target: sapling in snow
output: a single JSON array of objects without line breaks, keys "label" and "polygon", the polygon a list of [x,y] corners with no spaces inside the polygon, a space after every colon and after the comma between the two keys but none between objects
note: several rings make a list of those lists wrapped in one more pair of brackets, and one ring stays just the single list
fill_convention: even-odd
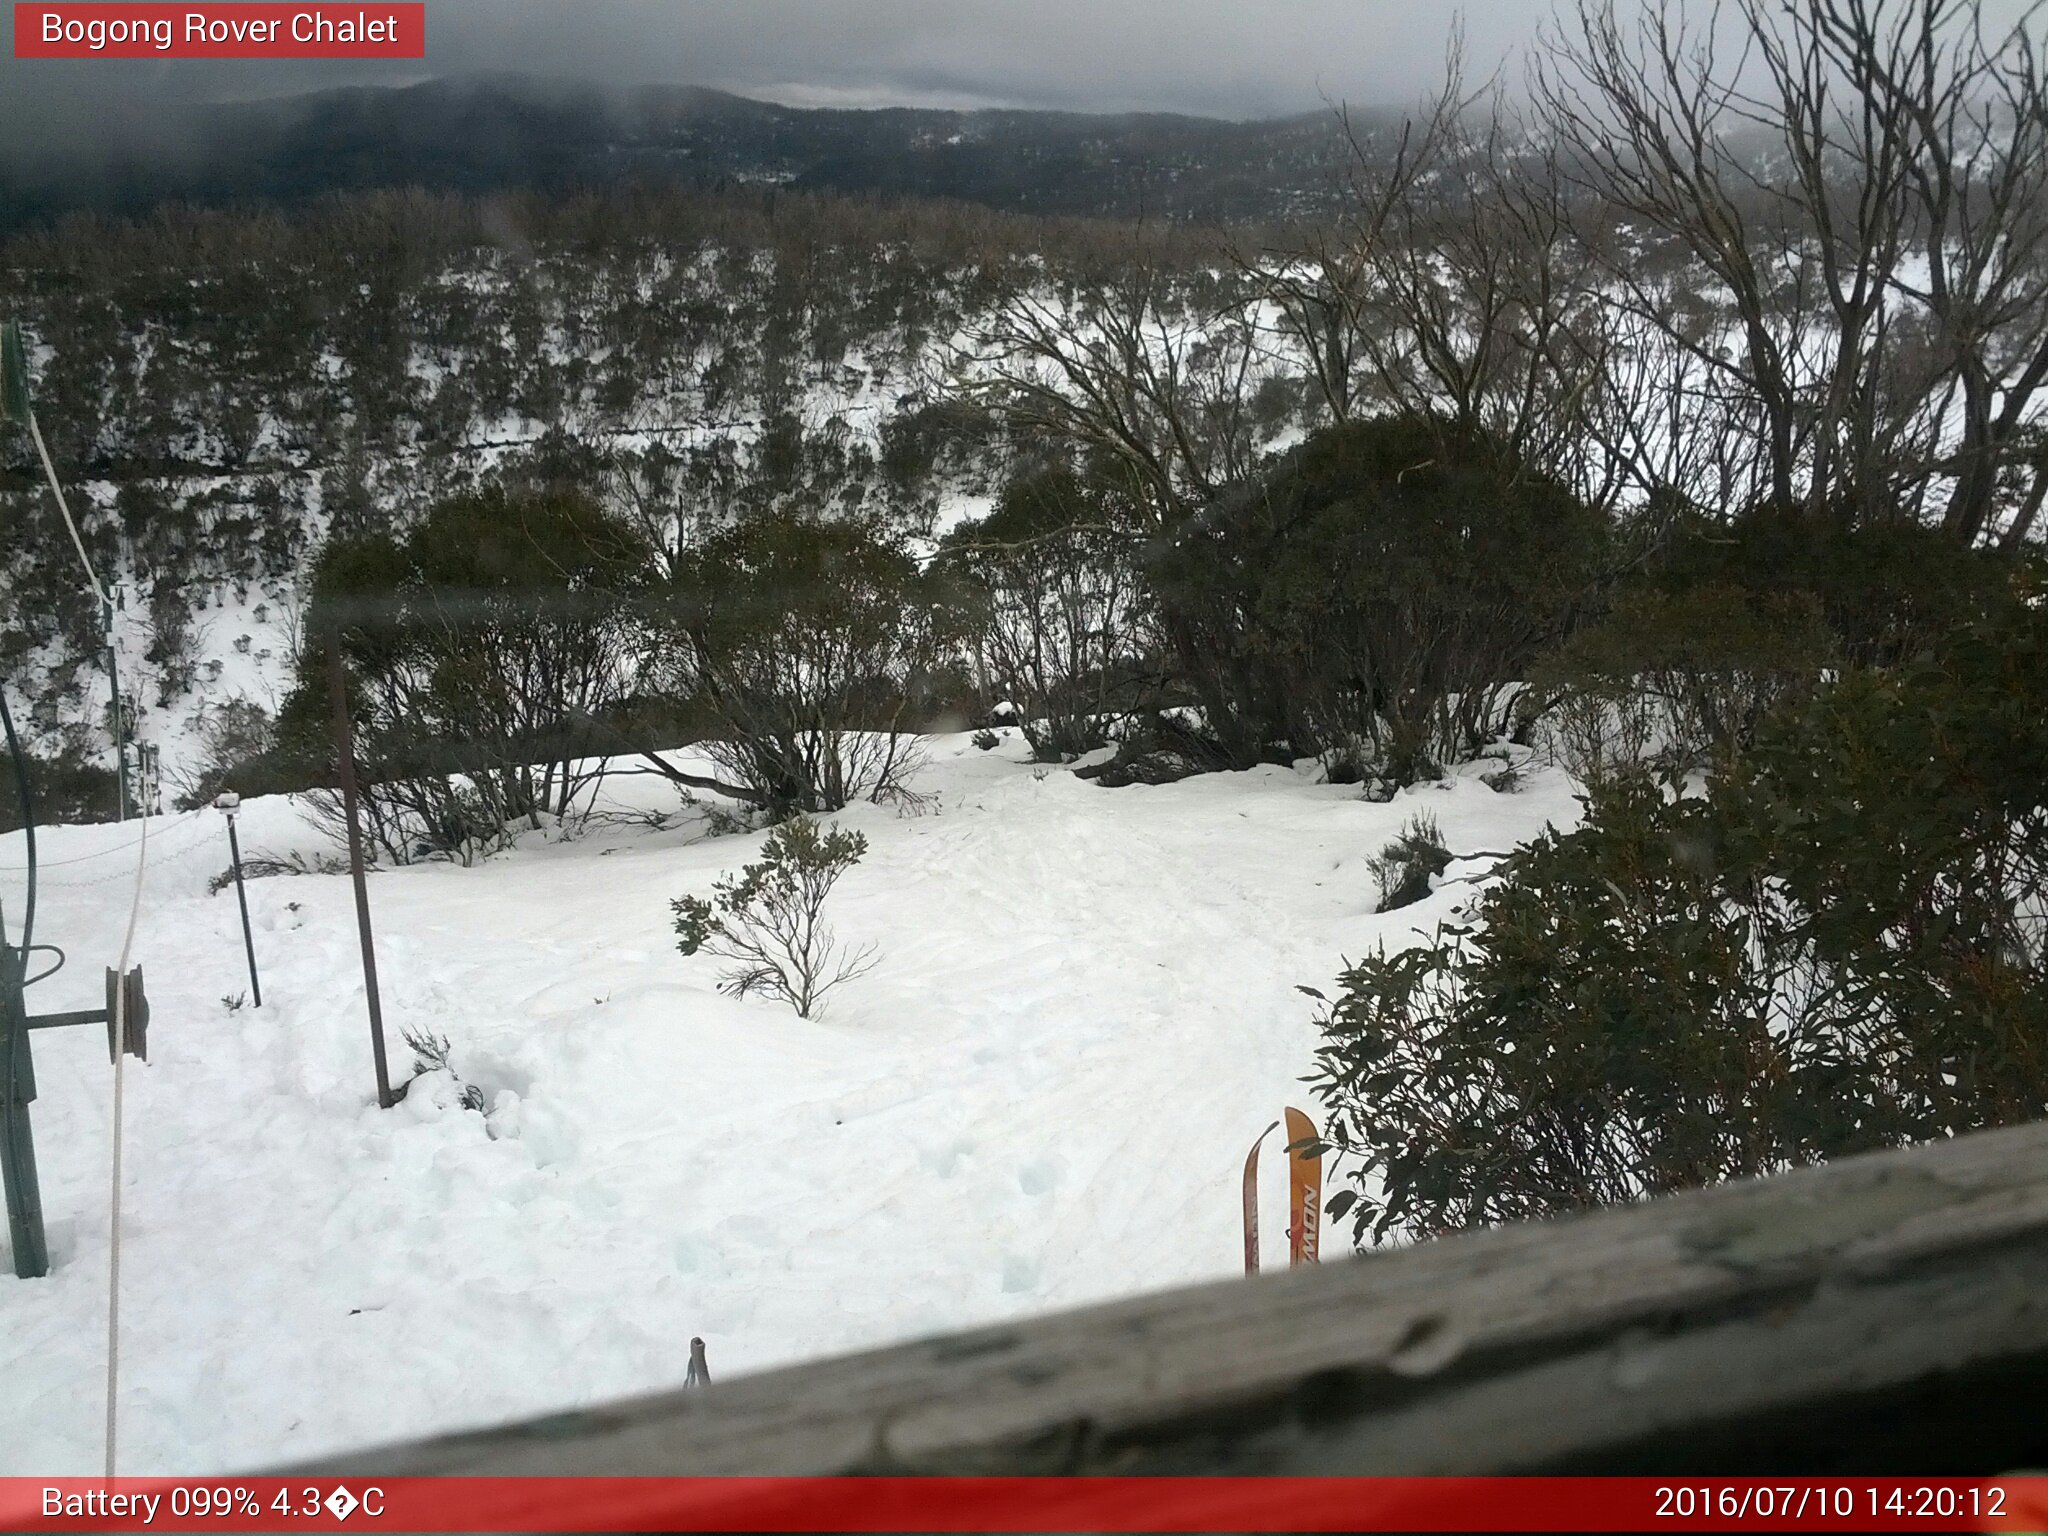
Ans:
[{"label": "sapling in snow", "polygon": [[1405,824],[1399,836],[1384,846],[1381,853],[1367,862],[1378,883],[1382,897],[1376,909],[1383,914],[1422,900],[1430,894],[1435,879],[1443,874],[1453,859],[1432,816],[1419,811]]},{"label": "sapling in snow", "polygon": [[833,826],[822,829],[814,820],[799,816],[782,823],[765,839],[761,859],[715,882],[711,900],[689,895],[671,902],[680,951],[687,956],[704,952],[731,963],[720,979],[721,990],[738,997],[757,992],[788,1003],[800,1017],[809,1018],[821,998],[832,988],[867,971],[876,959],[872,945],[845,951],[820,919],[823,904],[838,881],[868,850],[863,835]]},{"label": "sapling in snow", "polygon": [[402,1031],[403,1042],[414,1051],[413,1080],[438,1071],[446,1073],[459,1090],[458,1101],[464,1109],[482,1112],[485,1108],[484,1092],[480,1087],[463,1081],[455,1072],[451,1060],[452,1046],[447,1037],[435,1034],[431,1030],[407,1028]]}]

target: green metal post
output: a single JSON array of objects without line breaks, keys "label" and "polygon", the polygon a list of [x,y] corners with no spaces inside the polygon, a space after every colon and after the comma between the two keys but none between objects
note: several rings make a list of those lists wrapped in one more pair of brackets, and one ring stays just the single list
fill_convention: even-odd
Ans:
[{"label": "green metal post", "polygon": [[0,939],[0,1175],[4,1175],[5,1195],[15,1275],[25,1279],[47,1275],[49,1264],[29,1111],[35,1090],[23,985],[24,957],[11,945]]}]

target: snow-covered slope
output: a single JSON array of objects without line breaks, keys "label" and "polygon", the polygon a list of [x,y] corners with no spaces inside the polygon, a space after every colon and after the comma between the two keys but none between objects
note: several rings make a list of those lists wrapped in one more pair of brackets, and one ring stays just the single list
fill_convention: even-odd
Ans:
[{"label": "snow-covered slope", "polygon": [[[157,820],[139,946],[153,1003],[150,1065],[129,1068],[120,1469],[131,1474],[239,1469],[680,1384],[694,1333],[721,1376],[928,1332],[1234,1273],[1241,1265],[1235,1176],[1248,1143],[1302,1088],[1318,1036],[1300,983],[1327,988],[1343,957],[1435,923],[1469,885],[1381,918],[1367,862],[1418,808],[1436,816],[1454,852],[1503,848],[1577,812],[1563,775],[1538,769],[1516,795],[1495,794],[1470,771],[1379,805],[1279,767],[1113,791],[1025,762],[1014,733],[994,752],[938,737],[917,785],[935,800],[918,816],[863,805],[844,814],[872,846],[832,899],[839,934],[881,947],[878,968],[835,994],[819,1022],[715,992],[716,962],[675,952],[668,903],[752,857],[760,839],[622,821],[466,869],[437,864],[377,873],[370,882],[395,1072],[409,1071],[408,1026],[448,1036],[459,1076],[485,1090],[488,1114],[462,1110],[446,1077],[423,1079],[396,1110],[376,1109],[348,880],[335,874],[266,878],[249,886],[266,1007],[227,1007],[247,986],[232,891],[206,894],[227,853],[218,813]],[[110,1072],[100,1031],[38,1032],[35,1122],[55,1271],[42,1281],[0,1281],[0,1473],[85,1474],[99,1468],[108,1232]],[[46,832],[38,938],[65,946],[71,964],[30,995],[37,1011],[91,1005],[119,944],[137,827]],[[246,808],[244,849],[324,851],[288,802]],[[1267,1157],[1268,1263],[1280,1262],[1283,1158]],[[0,839],[0,897],[19,914],[20,835]],[[614,802],[674,808],[658,780],[622,779]]]}]

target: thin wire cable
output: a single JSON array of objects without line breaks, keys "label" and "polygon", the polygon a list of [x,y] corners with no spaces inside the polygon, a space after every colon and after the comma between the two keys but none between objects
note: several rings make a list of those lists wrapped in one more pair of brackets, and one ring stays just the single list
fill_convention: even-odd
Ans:
[{"label": "thin wire cable", "polygon": [[[113,856],[136,848],[140,840],[132,840],[108,848],[62,860],[39,860],[36,867],[43,870],[66,867]],[[204,814],[200,809],[184,813],[171,823],[167,831],[190,823]],[[29,866],[0,865],[0,874],[18,874],[28,872]]]},{"label": "thin wire cable", "polygon": [[28,425],[51,489],[94,594],[104,609],[109,600],[94,571],[79,530],[69,509],[35,417],[32,411],[28,415]]},{"label": "thin wire cable", "polygon": [[127,1054],[126,1007],[129,964],[138,923],[148,859],[148,818],[143,818],[133,895],[117,969],[113,1013],[115,1047],[110,1206],[111,1220],[108,1290],[108,1330],[105,1427],[105,1476],[110,1479],[115,1475],[117,1444],[117,1400],[119,1352],[119,1289],[121,1245],[122,1156],[124,1109],[124,1065]]}]

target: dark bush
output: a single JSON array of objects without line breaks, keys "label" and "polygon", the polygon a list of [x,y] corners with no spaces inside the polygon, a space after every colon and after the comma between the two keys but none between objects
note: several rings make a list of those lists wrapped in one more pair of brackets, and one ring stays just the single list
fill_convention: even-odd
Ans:
[{"label": "dark bush", "polygon": [[836,810],[859,798],[884,798],[900,793],[915,758],[914,728],[921,691],[940,671],[962,635],[963,619],[943,583],[925,573],[902,543],[874,522],[855,519],[814,520],[793,513],[773,512],[752,516],[707,540],[681,561],[657,620],[657,675],[671,697],[696,701],[711,722],[705,747],[728,779],[725,791],[775,815]]},{"label": "dark bush", "polygon": [[[453,852],[466,859],[491,849],[520,824],[538,826],[543,815],[570,819],[586,808],[599,771],[593,760],[611,744],[594,719],[624,691],[638,631],[634,603],[650,557],[640,537],[580,494],[560,488],[515,492],[495,488],[438,503],[408,536],[373,533],[330,543],[314,568],[295,686],[279,713],[282,752],[326,784],[330,770],[328,642],[337,636],[347,671],[366,821],[373,839],[397,862],[422,849]],[[323,791],[315,801],[332,819],[332,797]]]},{"label": "dark bush", "polygon": [[1512,699],[1534,656],[1564,633],[1599,573],[1608,540],[1606,521],[1558,485],[1515,464],[1491,443],[1425,421],[1398,417],[1354,422],[1319,432],[1261,481],[1226,497],[1179,535],[1151,567],[1163,609],[1178,626],[1177,646],[1228,700],[1233,720],[1212,725],[1220,734],[1259,737],[1251,761],[1272,743],[1374,772],[1400,785],[1431,774],[1438,763],[1468,755],[1507,727]]},{"label": "dark bush", "polygon": [[1934,529],[1896,521],[1861,526],[1761,509],[1737,519],[1731,528],[1711,526],[1694,517],[1678,521],[1663,557],[1649,572],[1649,583],[1669,594],[1704,588],[1745,590],[1755,602],[1813,603],[1832,638],[1830,649],[1850,665],[1886,665],[1905,659],[2008,599],[2013,562],[1991,551],[1963,548]]},{"label": "dark bush", "polygon": [[[173,804],[181,811],[209,805],[225,789],[244,795],[275,791],[262,764],[275,748],[274,722],[264,706],[246,697],[238,697],[203,706],[194,714],[193,731],[200,743],[196,759],[184,777]],[[307,783],[294,782],[284,787],[294,790],[310,787]]]},{"label": "dark bush", "polygon": [[1443,874],[1453,859],[1434,819],[1426,813],[1418,812],[1405,824],[1400,834],[1368,862],[1382,893],[1376,910],[1383,914],[1418,902],[1430,895],[1434,880]]},{"label": "dark bush", "polygon": [[1623,596],[1606,618],[1581,630],[1539,663],[1532,674],[1536,696],[1558,712],[1553,724],[1569,766],[1582,783],[1600,780],[1652,752],[1686,767],[1745,750],[1771,708],[1817,687],[1836,650],[1816,597],[1804,591],[1760,591],[1714,583],[1673,591],[1640,588]]},{"label": "dark bush", "polygon": [[1136,700],[1139,671],[1155,649],[1139,579],[1130,562],[1136,535],[1116,503],[1064,466],[1012,479],[990,516],[954,529],[941,548],[941,569],[959,581],[974,606],[973,648],[991,695],[1017,705],[1020,725],[1037,758],[1044,761],[1067,761],[1115,737]]},{"label": "dark bush", "polygon": [[[72,751],[59,756],[42,755],[25,753],[29,786],[37,825],[97,823],[116,820],[117,776],[113,770],[99,765]],[[19,779],[12,755],[0,747],[0,832],[17,831],[22,825]]]}]

